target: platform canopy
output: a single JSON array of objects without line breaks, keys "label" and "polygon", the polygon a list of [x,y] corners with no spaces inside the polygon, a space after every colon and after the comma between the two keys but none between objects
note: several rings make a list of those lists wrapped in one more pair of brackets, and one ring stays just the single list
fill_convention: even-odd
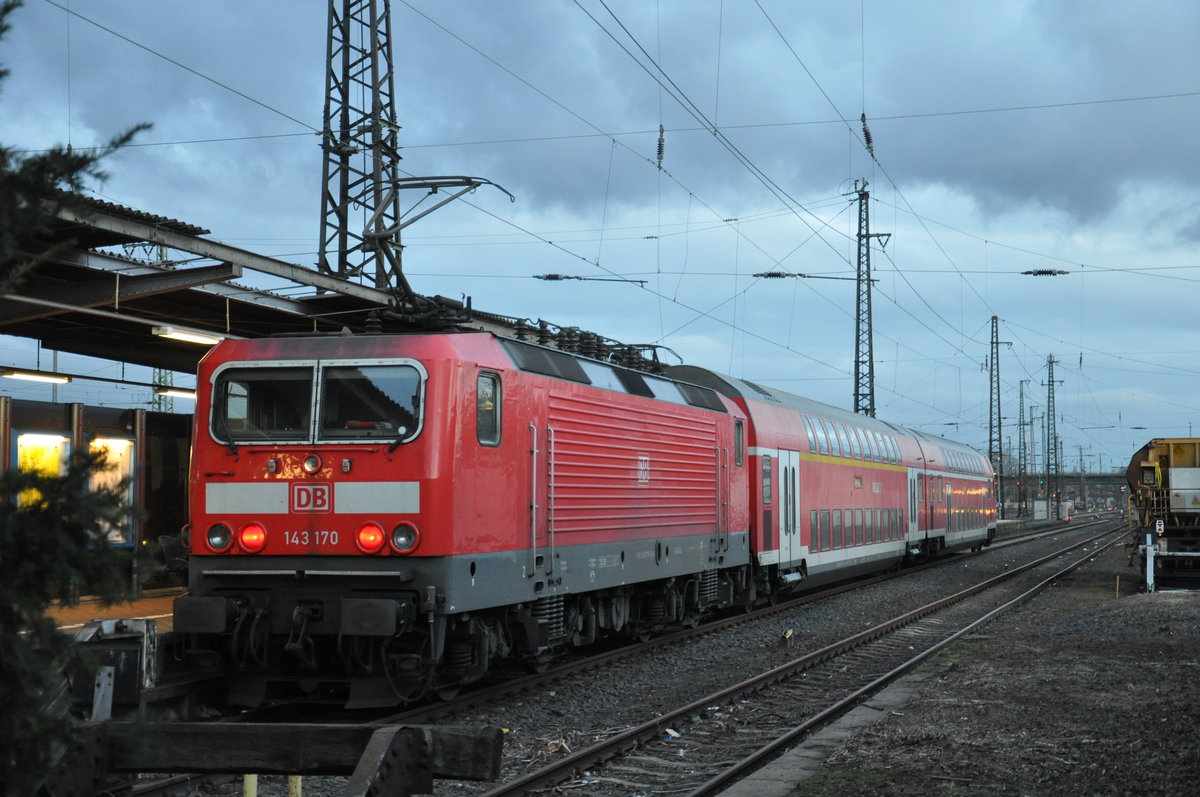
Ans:
[{"label": "platform canopy", "polygon": [[205,238],[208,231],[187,223],[96,200],[86,200],[55,208],[49,235],[21,242],[29,256],[52,250],[19,285],[0,295],[0,334],[38,339],[45,348],[193,374],[207,347],[162,336],[169,332],[209,333],[221,337],[246,338],[282,334],[382,331],[411,331],[425,323],[446,326],[446,319],[432,317],[440,307],[461,327],[512,332],[512,320],[471,310],[449,300],[434,298],[421,307],[400,306],[391,293]]}]

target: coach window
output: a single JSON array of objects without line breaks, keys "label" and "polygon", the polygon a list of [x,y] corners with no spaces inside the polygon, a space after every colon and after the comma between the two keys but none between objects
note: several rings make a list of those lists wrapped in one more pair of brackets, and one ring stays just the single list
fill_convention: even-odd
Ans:
[{"label": "coach window", "polygon": [[822,455],[828,455],[830,452],[828,440],[823,426],[818,418],[813,418],[812,421],[816,434],[818,445],[818,453]]},{"label": "coach window", "polygon": [[848,458],[852,456],[852,451],[849,442],[849,438],[846,432],[844,425],[840,423],[835,423],[836,430],[840,443],[841,450],[843,456]]},{"label": "coach window", "polygon": [[837,438],[832,421],[822,421],[821,424],[826,427],[827,436],[829,441],[830,455],[837,457],[842,456],[840,446]]},{"label": "coach window", "polygon": [[847,429],[852,456],[856,459],[861,459],[861,441],[858,435],[858,428],[852,425]]},{"label": "coach window", "polygon": [[816,438],[813,428],[813,424],[810,418],[806,415],[802,415],[802,420],[805,427],[808,440],[809,448],[809,453],[818,453]]},{"label": "coach window", "polygon": [[734,425],[734,437],[735,465],[739,467],[743,465],[744,457],[744,424],[742,420],[736,419]]},{"label": "coach window", "polygon": [[491,372],[481,372],[477,378],[476,414],[477,440],[481,445],[492,446],[499,446],[501,435],[501,388],[499,375]]},{"label": "coach window", "polygon": [[833,548],[842,548],[844,544],[842,526],[842,511],[839,509],[834,509],[832,512]]},{"label": "coach window", "polygon": [[865,533],[863,515],[863,509],[854,509],[855,519],[855,528],[856,544],[863,544],[864,538],[867,543],[871,542],[869,531]]},{"label": "coach window", "polygon": [[809,537],[813,550],[821,550],[820,541],[818,535],[818,510],[810,510]]},{"label": "coach window", "polygon": [[772,459],[770,455],[764,455],[762,458],[762,478],[763,504],[769,504],[772,502]]},{"label": "coach window", "polygon": [[820,549],[823,551],[831,549],[830,524],[830,510],[820,510],[819,527]]}]

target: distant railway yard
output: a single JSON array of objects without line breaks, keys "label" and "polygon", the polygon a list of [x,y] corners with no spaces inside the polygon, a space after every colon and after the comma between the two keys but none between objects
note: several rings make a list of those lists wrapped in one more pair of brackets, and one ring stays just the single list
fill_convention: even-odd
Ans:
[{"label": "distant railway yard", "polygon": [[[242,715],[239,720],[292,728],[349,720],[368,725],[503,729],[498,778],[482,782],[447,775],[433,780],[434,794],[451,795],[550,793],[788,795],[866,793],[908,794],[1177,793],[1196,777],[1196,697],[1185,687],[1198,674],[1195,640],[1200,630],[1200,596],[1190,593],[1145,593],[1126,546],[1128,530],[1108,516],[1026,534],[1005,533],[993,548],[835,587],[644,643],[590,651],[538,675],[502,673],[472,692],[398,712],[333,712],[311,704],[276,704]],[[286,794],[288,749],[278,749],[278,759],[257,782],[258,795]],[[302,780],[306,795],[354,793],[349,778],[309,775]],[[245,784],[229,772],[188,788],[207,794],[238,795]],[[149,793],[157,781],[145,776],[136,788]]]}]

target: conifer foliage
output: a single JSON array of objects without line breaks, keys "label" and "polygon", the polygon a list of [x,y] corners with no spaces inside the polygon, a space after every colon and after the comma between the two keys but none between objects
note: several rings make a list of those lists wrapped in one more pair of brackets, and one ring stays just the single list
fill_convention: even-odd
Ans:
[{"label": "conifer foliage", "polygon": [[[69,637],[58,631],[46,611],[57,602],[72,604],[87,594],[111,603],[122,597],[125,580],[116,553],[107,542],[106,530],[122,524],[129,511],[123,505],[123,485],[97,487],[91,478],[104,456],[75,455],[64,475],[50,476],[11,469],[0,475],[0,794],[18,796],[36,793],[62,751],[71,746],[72,726],[62,709],[64,674],[80,661]],[[87,181],[104,178],[99,162],[141,130],[142,125],[116,137],[103,148],[82,150],[60,147],[25,155],[0,144],[0,295],[12,290],[29,277],[38,264],[69,243],[47,236],[56,210],[66,205],[83,207],[80,191]],[[0,46],[8,32],[18,1],[0,2]],[[0,82],[9,73],[0,65]]]}]

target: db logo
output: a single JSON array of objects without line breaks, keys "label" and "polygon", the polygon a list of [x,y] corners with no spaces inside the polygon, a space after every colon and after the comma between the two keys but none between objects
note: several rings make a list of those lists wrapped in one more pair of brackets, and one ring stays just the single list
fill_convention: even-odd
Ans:
[{"label": "db logo", "polygon": [[327,483],[292,483],[290,494],[290,511],[297,512],[323,513],[332,511],[332,496],[331,485]]}]

